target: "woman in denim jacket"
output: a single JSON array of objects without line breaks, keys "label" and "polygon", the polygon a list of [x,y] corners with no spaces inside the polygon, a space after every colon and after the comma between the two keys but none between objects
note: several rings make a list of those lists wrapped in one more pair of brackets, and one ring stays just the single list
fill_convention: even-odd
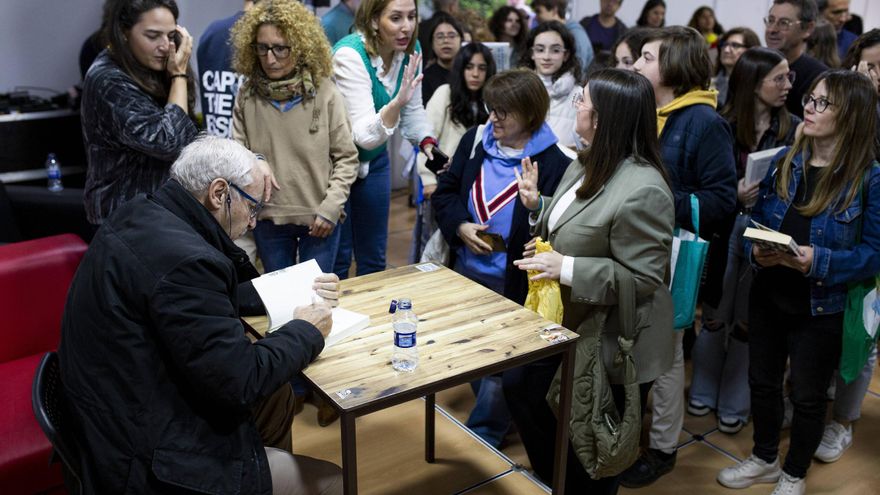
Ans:
[{"label": "woman in denim jacket", "polygon": [[[850,71],[834,70],[820,74],[803,100],[805,114],[803,132],[791,147],[778,154],[776,165],[762,183],[758,201],[752,212],[752,220],[789,235],[800,246],[798,256],[769,250],[746,241],[744,247],[757,271],[751,288],[749,314],[749,372],[755,444],[751,457],[718,473],[718,481],[729,488],[743,488],[756,483],[778,482],[775,493],[803,494],[805,490],[805,477],[812,456],[822,438],[826,406],[825,392],[837,364],[840,353],[847,284],[880,272],[880,167],[874,166],[873,138],[875,130],[876,90],[866,76]],[[790,449],[781,470],[778,458],[778,447],[783,416],[783,376],[786,360],[790,360],[793,412]]]}]

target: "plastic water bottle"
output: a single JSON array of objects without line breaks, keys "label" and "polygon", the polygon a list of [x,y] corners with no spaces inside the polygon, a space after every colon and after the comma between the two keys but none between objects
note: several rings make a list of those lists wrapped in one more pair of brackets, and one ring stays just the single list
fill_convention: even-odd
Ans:
[{"label": "plastic water bottle", "polygon": [[52,192],[59,192],[63,190],[63,186],[61,178],[61,174],[60,163],[58,162],[54,153],[49,153],[46,160],[45,165],[47,173],[48,183],[47,189]]},{"label": "plastic water bottle", "polygon": [[391,360],[393,369],[397,371],[412,372],[417,368],[419,360],[416,335],[418,320],[412,309],[411,299],[404,298],[397,301],[396,309],[393,313],[392,322],[394,333],[394,347]]}]

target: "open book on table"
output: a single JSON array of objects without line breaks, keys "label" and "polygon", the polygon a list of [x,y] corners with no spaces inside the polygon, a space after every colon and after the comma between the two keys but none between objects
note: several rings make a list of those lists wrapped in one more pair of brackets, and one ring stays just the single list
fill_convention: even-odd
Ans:
[{"label": "open book on table", "polygon": [[[293,319],[293,312],[296,307],[310,305],[318,296],[312,288],[315,278],[322,274],[316,260],[312,259],[296,265],[265,274],[251,281],[261,298],[267,313],[269,334]],[[370,320],[368,315],[337,307],[332,310],[332,330],[325,340],[325,349],[370,326]]]},{"label": "open book on table", "polygon": [[766,249],[783,252],[796,256],[800,254],[799,247],[792,237],[772,229],[752,220],[753,227],[747,227],[743,235],[746,238],[750,240],[754,243]]}]

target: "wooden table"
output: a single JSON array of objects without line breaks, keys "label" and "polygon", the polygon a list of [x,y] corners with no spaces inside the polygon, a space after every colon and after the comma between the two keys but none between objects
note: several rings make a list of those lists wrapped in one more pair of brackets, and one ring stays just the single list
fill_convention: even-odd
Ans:
[{"label": "wooden table", "polygon": [[[545,328],[554,325],[533,312],[446,268],[431,264],[418,264],[341,281],[341,307],[370,315],[370,327],[324,351],[303,373],[315,389],[340,415],[342,443],[342,463],[345,494],[357,494],[356,432],[355,421],[357,417],[424,396],[426,400],[425,460],[434,463],[434,396],[435,392],[556,354],[562,354],[562,392],[557,430],[553,494],[562,494],[564,489],[570,411],[572,368],[577,333],[561,328],[553,329],[561,338],[547,340]],[[389,307],[391,299],[412,298],[414,312],[420,317],[417,338],[420,359],[418,367],[413,373],[399,372],[392,369],[390,361],[393,337]],[[252,318],[247,321],[259,331],[265,331],[265,318]]]}]

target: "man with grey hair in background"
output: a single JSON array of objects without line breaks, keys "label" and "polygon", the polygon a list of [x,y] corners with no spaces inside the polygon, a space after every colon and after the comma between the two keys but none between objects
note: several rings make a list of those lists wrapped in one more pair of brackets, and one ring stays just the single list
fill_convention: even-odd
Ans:
[{"label": "man with grey hair in background", "polygon": [[331,463],[291,454],[292,393],[288,381],[319,355],[332,326],[331,307],[338,300],[338,277],[328,273],[314,280],[314,287],[323,300],[294,309],[294,319],[263,339],[251,342],[239,317],[263,312],[262,304],[250,280],[258,275],[243,251],[232,242],[254,226],[265,185],[254,154],[233,140],[204,136],[185,147],[171,168],[171,179],[153,194],[137,197],[116,210],[98,230],[71,284],[62,324],[62,339],[59,351],[63,387],[67,400],[65,426],[75,437],[82,466],[84,493],[168,493],[183,488],[208,493],[341,493],[341,470]]}]

